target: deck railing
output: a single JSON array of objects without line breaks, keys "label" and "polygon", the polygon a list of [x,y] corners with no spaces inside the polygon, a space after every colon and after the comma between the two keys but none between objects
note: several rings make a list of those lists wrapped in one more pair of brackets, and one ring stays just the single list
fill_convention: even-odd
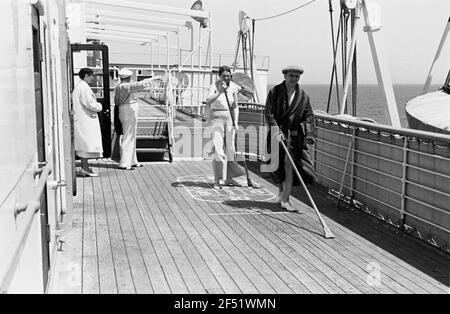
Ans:
[{"label": "deck railing", "polygon": [[0,294],[8,293],[9,288],[13,279],[18,266],[34,220],[41,207],[41,199],[46,190],[47,180],[52,171],[50,167],[48,166],[40,169],[36,172],[36,175],[40,175],[40,179],[35,189],[32,200],[20,208],[16,208],[14,213],[16,217],[19,215],[23,214],[23,224],[13,239],[5,254],[1,257],[0,264]]},{"label": "deck railing", "polygon": [[316,170],[322,181],[334,194],[350,204],[360,208],[404,230],[412,233],[448,251],[449,247],[450,217],[450,136],[407,129],[400,129],[359,121],[351,121],[327,115],[317,114],[316,119],[317,142],[313,151]]},{"label": "deck railing", "polygon": [[[323,113],[316,112],[315,119],[316,142],[311,151],[316,171],[322,185],[328,188],[331,194],[338,199],[371,214],[448,252],[450,243],[450,136],[408,129],[398,128],[333,116]],[[252,104],[240,104],[243,128],[249,125],[260,126],[264,124],[264,106]],[[251,143],[245,148],[265,145],[265,128],[256,127],[258,143]],[[259,156],[263,161],[265,156]]]},{"label": "deck railing", "polygon": [[[198,117],[205,118],[205,106],[203,102],[207,98],[207,94],[210,86],[213,79],[213,75],[210,69],[181,67],[172,69],[169,73],[170,83],[171,103],[175,110],[180,110]],[[184,76],[187,81],[183,82],[178,79],[176,75]]]}]

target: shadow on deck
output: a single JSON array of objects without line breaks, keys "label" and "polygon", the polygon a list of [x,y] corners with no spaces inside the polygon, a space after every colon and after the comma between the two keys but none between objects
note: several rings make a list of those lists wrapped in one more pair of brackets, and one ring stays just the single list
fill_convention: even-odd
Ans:
[{"label": "shadow on deck", "polygon": [[[435,247],[400,230],[379,219],[359,210],[342,204],[337,208],[337,199],[330,195],[325,191],[315,187],[308,186],[309,191],[321,213],[336,222],[344,228],[349,230],[362,237],[377,247],[389,253],[415,268],[419,271],[426,274],[448,287],[450,287],[450,259],[449,255]],[[295,187],[293,191],[292,195],[300,201],[306,204],[311,204],[302,187]],[[270,178],[266,175],[261,175],[258,170],[258,163],[247,163],[252,172],[268,182],[272,182]]]}]

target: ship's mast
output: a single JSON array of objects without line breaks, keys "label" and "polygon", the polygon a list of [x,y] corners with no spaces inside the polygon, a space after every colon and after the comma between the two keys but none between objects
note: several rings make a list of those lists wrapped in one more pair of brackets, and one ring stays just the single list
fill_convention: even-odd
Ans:
[{"label": "ship's mast", "polygon": [[425,85],[424,84],[423,94],[425,94],[429,92],[430,85],[431,85],[435,67],[436,63],[437,64],[441,57],[443,57],[442,52],[443,48],[448,44],[448,35],[450,31],[450,17],[449,17],[446,28],[444,32],[440,43],[438,48],[433,62],[428,75]]},{"label": "ship's mast", "polygon": [[377,78],[378,84],[383,95],[386,101],[388,111],[391,124],[396,127],[401,127],[397,106],[393,89],[392,79],[388,70],[389,68],[387,60],[384,55],[383,44],[381,37],[381,24],[379,16],[379,7],[377,3],[364,0],[341,0],[348,9],[355,9],[355,17],[354,21],[350,47],[346,61],[346,66],[344,84],[344,93],[342,97],[342,104],[340,114],[344,114],[346,110],[346,102],[348,95],[350,80],[353,74],[351,72],[354,60],[356,47],[356,30],[359,28],[361,12],[363,14],[365,24],[364,31],[367,33],[371,50]]}]

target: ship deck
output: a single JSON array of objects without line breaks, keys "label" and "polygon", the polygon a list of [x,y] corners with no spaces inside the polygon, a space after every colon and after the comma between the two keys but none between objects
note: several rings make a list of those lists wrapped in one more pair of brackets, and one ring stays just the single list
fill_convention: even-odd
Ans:
[{"label": "ship deck", "polygon": [[145,163],[145,167],[130,171],[121,171],[112,161],[103,161],[93,166],[101,176],[97,178],[77,178],[78,189],[74,211],[66,220],[68,225],[62,237],[65,242],[58,253],[50,293],[77,293],[92,294],[103,293],[215,294],[356,293],[449,293],[449,259],[448,255],[357,210],[337,209],[335,200],[319,189],[311,188],[311,193],[328,226],[335,235],[335,239],[324,239],[321,225],[300,188],[295,188],[293,203],[301,212],[293,213],[282,211],[279,205],[271,201],[277,192],[277,188],[268,177],[257,172],[255,165],[251,165],[251,177],[264,188],[232,187],[218,192],[210,187],[212,171],[210,161]]}]

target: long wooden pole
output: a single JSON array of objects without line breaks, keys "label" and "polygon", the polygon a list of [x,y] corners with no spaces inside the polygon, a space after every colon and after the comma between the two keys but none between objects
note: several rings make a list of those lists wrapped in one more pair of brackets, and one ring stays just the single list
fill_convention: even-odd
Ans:
[{"label": "long wooden pole", "polygon": [[[244,155],[243,163],[244,161],[244,166],[247,179],[247,185],[250,187],[255,188],[259,188],[259,186],[253,183],[250,178],[248,169],[245,157]],[[230,103],[228,96],[227,91],[225,91],[225,95],[228,106],[232,121],[233,127],[236,131],[236,125],[235,120]]]},{"label": "long wooden pole", "polygon": [[280,141],[280,142],[287,155],[289,160],[291,163],[295,172],[299,179],[316,213],[323,228],[324,233],[324,237],[327,239],[335,238],[334,234],[331,231],[326,224],[321,215],[312,197],[307,188],[305,183],[298,170],[290,154],[288,149],[285,144],[283,140]]}]

